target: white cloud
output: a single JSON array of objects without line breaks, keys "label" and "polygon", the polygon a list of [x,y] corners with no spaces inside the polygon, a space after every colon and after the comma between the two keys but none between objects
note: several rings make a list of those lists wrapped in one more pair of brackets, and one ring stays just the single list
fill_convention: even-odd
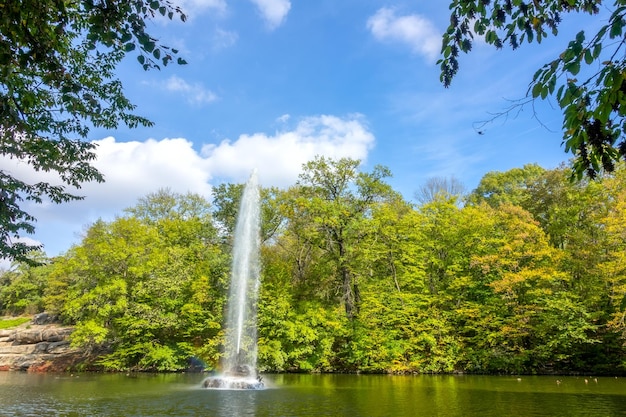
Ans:
[{"label": "white cloud", "polygon": [[[206,163],[193,148],[192,142],[182,138],[168,138],[158,141],[154,139],[149,139],[145,141],[117,142],[113,136],[97,141],[97,159],[94,166],[104,173],[106,182],[102,184],[90,184],[86,190],[90,195],[98,195],[99,203],[105,204],[111,196],[127,196],[133,199],[127,203],[132,204],[136,198],[160,188],[167,187],[178,192],[192,191],[208,196],[210,192],[208,182],[211,177],[206,168]],[[107,197],[108,192],[112,195]]]},{"label": "white cloud", "polygon": [[286,123],[290,119],[290,115],[288,114],[284,114],[280,116],[276,119],[277,122],[282,123]]},{"label": "white cloud", "polygon": [[[139,198],[163,188],[169,188],[175,192],[184,193],[191,191],[209,197],[211,189],[209,182],[210,178],[206,161],[197,154],[190,142],[184,139],[165,139],[158,141],[151,139],[144,141],[118,142],[111,137],[93,142],[97,145],[96,151],[97,159],[92,163],[105,177],[105,183],[84,183],[81,189],[73,191],[78,195],[82,195],[86,199],[57,205],[48,202],[43,204],[25,203],[23,207],[37,218],[35,239],[45,244],[44,250],[50,255],[55,255],[68,249],[71,243],[78,241],[77,238],[85,226],[99,219],[111,220],[117,215],[121,215],[124,208],[134,206]],[[0,157],[0,162],[4,170],[19,179],[28,183],[44,181],[54,184],[61,184],[57,176],[51,173],[35,172],[30,165],[17,160]]]},{"label": "white cloud", "polygon": [[[227,7],[226,0],[178,0],[171,5],[174,11],[178,8],[185,16],[185,22],[193,21],[205,12],[210,11],[214,16],[223,17],[227,11]],[[153,21],[159,24],[166,26],[172,23],[182,23],[180,15],[175,12],[171,19],[166,15],[164,16],[157,12],[154,17]]]},{"label": "white cloud", "polygon": [[238,38],[238,32],[224,30],[218,27],[214,32],[212,45],[213,49],[222,49],[227,48],[233,46],[237,42]]},{"label": "white cloud", "polygon": [[270,29],[274,29],[282,24],[286,17],[291,7],[291,3],[290,0],[251,0],[251,2],[255,4],[259,10],[263,18],[266,22]]},{"label": "white cloud", "polygon": [[211,91],[206,89],[200,83],[190,84],[181,78],[174,75],[167,79],[164,86],[167,91],[182,93],[190,104],[199,105],[210,103],[218,99],[217,95]]},{"label": "white cloud", "polygon": [[[138,198],[162,188],[169,188],[177,192],[193,191],[207,196],[211,195],[209,183],[210,177],[205,160],[198,155],[190,141],[179,138],[158,140],[150,139],[143,141],[118,142],[112,136],[92,142],[96,145],[95,153],[97,157],[93,164],[105,177],[105,183],[85,183],[74,193],[86,196],[85,200],[60,205],[46,204],[32,206],[38,210],[43,210],[37,216],[40,220],[66,218],[76,216],[83,216],[90,212],[112,215],[124,208],[133,205]],[[44,181],[59,185],[58,176],[51,173],[35,172],[27,163],[8,160],[6,165],[11,167],[6,170],[18,178],[28,183]]]},{"label": "white cloud", "polygon": [[376,38],[382,41],[398,42],[409,46],[414,53],[422,55],[430,61],[434,61],[440,52],[441,46],[441,34],[429,20],[417,14],[402,16],[397,16],[395,10],[391,8],[383,7],[367,20],[367,27]]},{"label": "white cloud", "polygon": [[215,176],[245,179],[253,168],[258,168],[260,181],[265,185],[288,186],[295,183],[303,165],[317,155],[322,155],[334,158],[348,157],[365,160],[374,143],[375,139],[360,116],[357,115],[345,118],[327,115],[308,117],[300,121],[293,130],[278,132],[273,135],[263,133],[247,134],[242,135],[235,141],[226,140],[217,145],[206,145],[201,152],[207,157],[210,173]]},{"label": "white cloud", "polygon": [[[183,138],[149,139],[142,141],[118,142],[113,136],[95,141],[97,158],[93,164],[105,177],[105,183],[87,183],[75,193],[85,196],[84,200],[61,204],[24,205],[25,209],[37,218],[35,239],[42,242],[48,255],[54,256],[68,249],[71,244],[78,242],[85,227],[99,219],[109,221],[122,214],[124,208],[135,206],[138,199],[163,188],[168,188],[177,193],[194,192],[209,198],[213,182],[217,176],[221,181],[244,182],[254,167],[258,169],[260,182],[264,186],[286,187],[294,184],[304,163],[319,155],[335,158],[348,157],[365,160],[374,145],[375,139],[363,118],[357,114],[343,118],[329,115],[302,118],[293,128],[271,134],[261,133],[243,134],[233,141],[227,140],[215,145],[207,145],[198,153],[191,142]],[[35,172],[28,163],[0,156],[0,165],[4,171],[28,183],[43,181],[59,184],[58,177],[50,173]]]},{"label": "white cloud", "polygon": [[180,0],[176,3],[180,6],[184,13],[191,17],[195,15],[199,14],[207,10],[215,11],[221,13],[225,12],[227,7],[225,0]]}]

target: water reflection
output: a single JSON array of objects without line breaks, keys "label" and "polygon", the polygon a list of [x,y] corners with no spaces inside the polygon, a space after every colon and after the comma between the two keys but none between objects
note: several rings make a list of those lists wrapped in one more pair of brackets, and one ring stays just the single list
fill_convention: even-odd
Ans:
[{"label": "water reflection", "polygon": [[216,415],[221,416],[257,416],[256,401],[256,394],[251,391],[237,391],[223,390],[216,393]]},{"label": "water reflection", "polygon": [[562,384],[556,384],[556,377],[499,377],[465,376],[305,375],[283,375],[265,376],[269,388],[261,391],[239,391],[207,390],[201,388],[202,375],[144,375],[128,376],[120,374],[40,375],[0,372],[0,415],[5,416],[167,416],[211,416],[222,417],[253,416],[257,417],[300,416],[442,416],[603,416],[626,415],[626,379],[598,378],[598,382],[585,384],[583,378],[560,378]]}]

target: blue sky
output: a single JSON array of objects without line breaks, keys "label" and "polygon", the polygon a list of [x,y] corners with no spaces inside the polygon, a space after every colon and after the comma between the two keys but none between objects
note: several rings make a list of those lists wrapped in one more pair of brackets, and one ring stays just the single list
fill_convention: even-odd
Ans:
[{"label": "blue sky", "polygon": [[[394,176],[388,182],[408,200],[429,177],[456,177],[470,191],[488,171],[502,171],[534,162],[551,169],[569,158],[561,148],[561,115],[553,103],[540,103],[482,127],[479,135],[476,124],[507,108],[512,100],[524,97],[534,71],[558,55],[578,30],[596,28],[602,19],[573,15],[564,17],[560,35],[537,45],[524,45],[518,51],[497,50],[476,40],[472,53],[462,57],[460,72],[448,90],[439,83],[438,53],[449,18],[448,2],[419,0],[404,1],[348,0],[188,0],[179,2],[190,17],[186,23],[157,20],[149,28],[165,44],[179,49],[189,65],[170,65],[159,71],[144,72],[132,53],[118,69],[127,95],[137,106],[137,113],[154,121],[155,127],[134,129],[92,130],[89,138],[99,144],[96,165],[106,176],[106,184],[87,184],[79,191],[87,197],[84,201],[61,205],[43,205],[30,208],[38,219],[34,239],[44,243],[48,255],[58,255],[80,240],[81,233],[96,219],[111,220],[146,194],[165,187],[177,192],[197,192],[210,198],[211,187],[223,182],[243,182],[255,167],[262,185],[286,187],[295,183],[302,164],[316,156],[361,158],[365,172],[379,164],[389,167]],[[23,164],[13,170],[41,180],[42,173],[31,174]]]}]

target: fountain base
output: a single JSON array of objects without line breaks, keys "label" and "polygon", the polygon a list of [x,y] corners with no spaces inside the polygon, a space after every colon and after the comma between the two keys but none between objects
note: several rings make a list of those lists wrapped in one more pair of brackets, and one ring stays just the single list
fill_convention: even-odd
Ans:
[{"label": "fountain base", "polygon": [[213,376],[206,378],[203,382],[202,387],[209,389],[222,389],[245,390],[257,390],[265,388],[262,377],[257,375],[256,371],[248,365],[236,365],[223,375],[221,376]]},{"label": "fountain base", "polygon": [[265,386],[260,377],[256,378],[232,376],[215,376],[206,378],[202,383],[202,387],[208,389],[252,390],[257,390],[264,389]]}]

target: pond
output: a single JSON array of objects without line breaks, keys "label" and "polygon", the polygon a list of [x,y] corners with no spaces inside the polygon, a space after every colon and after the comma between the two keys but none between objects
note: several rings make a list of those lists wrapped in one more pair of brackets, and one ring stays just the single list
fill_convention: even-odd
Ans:
[{"label": "pond", "polygon": [[0,416],[217,416],[221,417],[254,416],[372,416],[462,416],[466,417],[479,416],[626,416],[626,378],[602,377],[505,376],[431,375],[407,376],[367,375],[264,375],[267,389],[256,391],[207,390],[200,387],[205,376],[198,374],[35,374],[0,372]]}]

